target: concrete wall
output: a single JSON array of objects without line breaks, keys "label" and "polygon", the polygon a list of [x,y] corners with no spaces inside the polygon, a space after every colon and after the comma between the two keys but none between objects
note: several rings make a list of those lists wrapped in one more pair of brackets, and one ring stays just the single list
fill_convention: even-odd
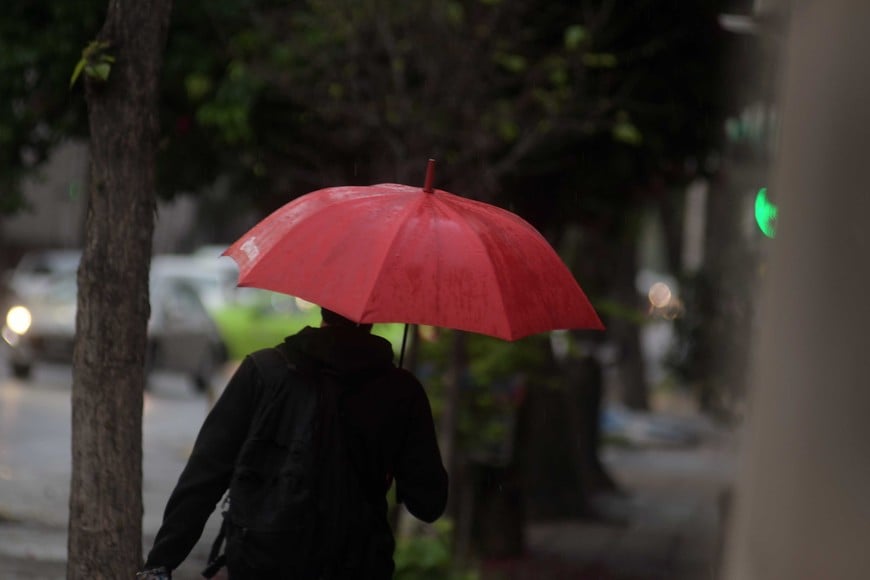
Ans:
[{"label": "concrete wall", "polygon": [[[83,244],[88,182],[88,148],[85,142],[67,142],[58,147],[38,176],[28,179],[22,186],[29,207],[16,215],[0,219],[0,271],[14,266],[22,254],[28,250],[47,248],[78,248]],[[166,253],[181,251],[188,243],[197,224],[197,201],[190,196],[178,196],[174,201],[159,202],[154,231],[154,253]]]},{"label": "concrete wall", "polygon": [[23,184],[23,192],[30,207],[12,217],[5,218],[0,221],[0,239],[3,250],[0,263],[16,260],[21,251],[34,247],[77,247],[81,245],[85,212],[88,162],[88,146],[82,142],[67,142],[58,148],[37,176],[27,179]]}]

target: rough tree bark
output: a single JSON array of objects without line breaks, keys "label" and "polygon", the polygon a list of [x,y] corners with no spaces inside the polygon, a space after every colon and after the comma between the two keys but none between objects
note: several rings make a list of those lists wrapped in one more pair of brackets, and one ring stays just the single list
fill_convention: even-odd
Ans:
[{"label": "rough tree bark", "polygon": [[97,39],[109,43],[108,53],[116,58],[107,82],[85,78],[90,132],[91,174],[84,249],[78,276],[77,335],[73,365],[72,410],[72,464],[67,575],[68,579],[129,578],[142,562],[142,403],[149,306],[148,279],[155,207],[155,159],[158,131],[157,105],[159,80],[171,9],[171,0],[154,0],[128,3],[110,0],[105,23]]}]

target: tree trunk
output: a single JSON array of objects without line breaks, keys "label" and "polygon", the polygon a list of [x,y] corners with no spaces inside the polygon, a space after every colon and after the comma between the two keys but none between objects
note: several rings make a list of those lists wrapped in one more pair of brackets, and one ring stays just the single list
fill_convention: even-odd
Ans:
[{"label": "tree trunk", "polygon": [[621,488],[606,469],[601,459],[601,432],[600,419],[603,406],[604,388],[604,378],[601,364],[595,356],[588,354],[569,362],[564,372],[568,385],[569,404],[574,413],[572,424],[575,425],[579,457],[579,464],[584,495],[588,498],[600,493],[622,492]]},{"label": "tree trunk", "polygon": [[498,466],[475,464],[470,466],[473,503],[473,517],[472,532],[476,555],[481,558],[509,558],[522,556],[526,549],[526,525],[525,502],[520,473],[514,461],[506,466]]},{"label": "tree trunk", "polygon": [[686,194],[684,188],[670,188],[658,208],[657,217],[661,223],[664,236],[664,255],[668,272],[675,276],[681,276],[683,269],[682,258],[683,254],[685,214],[685,200]]},{"label": "tree trunk", "polygon": [[441,442],[440,446],[445,466],[449,474],[449,482],[448,503],[446,512],[455,524],[453,548],[454,569],[460,569],[468,552],[467,530],[468,518],[466,487],[468,483],[466,466],[458,448],[457,439],[461,387],[467,370],[467,334],[462,331],[453,331],[451,335],[451,348],[446,386],[444,409],[440,427]]},{"label": "tree trunk", "polygon": [[149,315],[148,277],[155,207],[155,157],[158,132],[157,106],[159,78],[172,0],[127,3],[111,0],[99,39],[111,43],[107,52],[116,58],[107,82],[85,78],[91,141],[91,173],[84,249],[78,276],[77,335],[73,364],[72,410],[72,465],[67,578],[72,579],[129,578],[142,563],[142,404],[147,322]]},{"label": "tree trunk", "polygon": [[460,395],[461,385],[464,376],[467,371],[467,334],[462,331],[455,331],[451,333],[451,349],[446,387],[444,409],[439,430],[441,439],[440,446],[445,466],[450,476],[450,490],[447,513],[454,518],[458,516],[456,499],[460,488],[463,484],[456,475],[460,461],[456,442],[459,416]]},{"label": "tree trunk", "polygon": [[[636,320],[630,317],[616,316],[608,324],[608,330],[616,337],[620,350],[619,374],[623,402],[630,408],[640,410],[649,410],[648,389],[644,360],[640,339],[640,326]],[[618,302],[630,311],[639,310],[639,303],[635,280],[638,269],[638,251],[636,237],[623,230],[617,251],[613,256],[614,269],[612,283],[613,290]]]},{"label": "tree trunk", "polygon": [[577,425],[571,421],[574,415],[568,388],[563,385],[548,384],[542,381],[530,384],[518,416],[518,424],[516,458],[522,479],[522,486],[525,497],[525,512],[530,520],[568,519],[584,516],[587,506],[580,465],[580,451],[578,446]]},{"label": "tree trunk", "polygon": [[727,416],[732,402],[742,398],[751,352],[751,333],[754,316],[753,294],[757,283],[756,258],[742,229],[750,210],[747,192],[767,176],[754,163],[745,162],[731,164],[726,175],[711,184],[706,211],[705,258],[702,285],[697,288],[699,303],[705,310],[701,313],[704,323],[699,329],[700,351],[706,354],[704,367],[699,374],[702,380],[697,384],[699,405],[704,411]]}]

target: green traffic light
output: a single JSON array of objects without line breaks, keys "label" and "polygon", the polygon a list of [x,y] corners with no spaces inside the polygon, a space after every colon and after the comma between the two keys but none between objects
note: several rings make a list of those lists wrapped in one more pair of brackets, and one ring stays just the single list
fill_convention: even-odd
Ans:
[{"label": "green traffic light", "polygon": [[756,195],[755,204],[755,219],[760,229],[765,236],[771,238],[775,238],[776,229],[777,207],[767,197],[767,188],[761,188]]}]

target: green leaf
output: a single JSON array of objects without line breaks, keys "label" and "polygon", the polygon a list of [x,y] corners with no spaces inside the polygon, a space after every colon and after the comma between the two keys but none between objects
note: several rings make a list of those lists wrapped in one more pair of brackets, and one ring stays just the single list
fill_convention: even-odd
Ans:
[{"label": "green leaf", "polygon": [[585,27],[578,25],[572,25],[565,30],[564,37],[564,43],[567,50],[576,50],[587,38],[587,33]]},{"label": "green leaf", "polygon": [[586,66],[593,68],[613,68],[617,66],[618,60],[614,54],[610,53],[587,53],[583,55],[583,61]]},{"label": "green leaf", "polygon": [[643,140],[642,134],[636,126],[627,119],[619,119],[612,129],[612,135],[615,140],[621,142],[631,145],[636,146],[640,145]]},{"label": "green leaf", "polygon": [[627,306],[620,302],[613,300],[602,299],[594,302],[594,307],[598,313],[608,317],[621,320],[632,324],[643,325],[648,322],[647,317],[639,310],[632,306]]},{"label": "green leaf", "polygon": [[244,62],[240,60],[233,60],[228,66],[228,78],[232,81],[238,82],[246,79],[248,73],[247,68]]},{"label": "green leaf", "polygon": [[519,134],[519,129],[516,123],[510,119],[500,119],[497,127],[498,133],[502,140],[508,143],[514,142],[517,138]]},{"label": "green leaf", "polygon": [[81,74],[87,64],[86,58],[81,58],[77,63],[71,76],[69,86],[71,88],[73,87],[76,81]]},{"label": "green leaf", "polygon": [[563,68],[559,69],[555,69],[550,72],[550,81],[553,85],[561,87],[567,85],[569,78],[567,71]]},{"label": "green leaf", "polygon": [[521,72],[527,68],[527,62],[524,56],[513,54],[499,54],[494,58],[499,65],[513,73],[517,73]]},{"label": "green leaf", "polygon": [[81,59],[77,63],[71,76],[70,83],[70,88],[72,87],[83,71],[87,76],[104,82],[107,80],[111,70],[111,63],[115,63],[115,58],[111,55],[105,52],[112,44],[107,41],[91,41],[82,51]]},{"label": "green leaf", "polygon": [[95,65],[85,65],[85,73],[89,76],[103,82],[107,81],[111,70],[111,65],[105,62],[101,62]]},{"label": "green leaf", "polygon": [[331,82],[328,87],[329,96],[336,100],[340,100],[344,96],[345,92],[343,85],[337,82]]},{"label": "green leaf", "polygon": [[464,21],[465,17],[464,7],[461,3],[454,1],[449,1],[446,5],[446,12],[448,21],[455,25],[459,25]]},{"label": "green leaf", "polygon": [[208,93],[212,90],[212,81],[207,75],[200,73],[191,73],[184,79],[185,90],[190,101],[199,101],[205,98]]}]

